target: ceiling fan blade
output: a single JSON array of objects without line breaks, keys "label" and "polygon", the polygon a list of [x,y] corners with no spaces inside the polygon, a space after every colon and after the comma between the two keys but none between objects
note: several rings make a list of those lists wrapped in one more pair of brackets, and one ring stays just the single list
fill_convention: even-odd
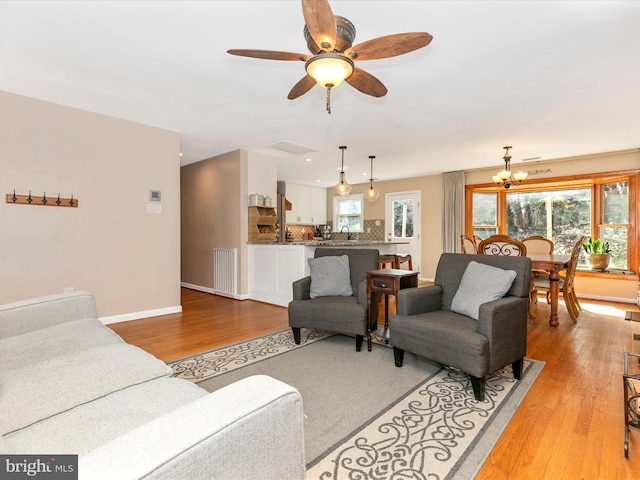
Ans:
[{"label": "ceiling fan blade", "polygon": [[361,69],[355,67],[353,74],[345,80],[350,85],[365,94],[375,97],[381,97],[387,95],[387,89],[377,78]]},{"label": "ceiling fan blade", "polygon": [[290,100],[296,99],[306,93],[315,85],[316,85],[316,81],[310,76],[306,75],[293,87],[289,93],[287,98]]},{"label": "ceiling fan blade", "polygon": [[311,37],[317,45],[327,52],[332,52],[335,48],[337,33],[337,29],[336,24],[332,10],[327,0],[302,0],[302,7],[305,23]]},{"label": "ceiling fan blade", "polygon": [[241,56],[274,60],[297,61],[302,61],[306,62],[312,55],[287,52],[276,51],[241,49],[231,49],[226,52],[233,55]]},{"label": "ceiling fan blade", "polygon": [[353,60],[367,60],[387,58],[403,54],[425,47],[432,41],[433,37],[429,34],[425,32],[412,32],[385,36],[366,41],[350,48],[345,53],[350,56]]}]

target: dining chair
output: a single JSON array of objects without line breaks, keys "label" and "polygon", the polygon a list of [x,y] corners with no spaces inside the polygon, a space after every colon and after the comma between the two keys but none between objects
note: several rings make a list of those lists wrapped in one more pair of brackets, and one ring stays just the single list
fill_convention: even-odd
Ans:
[{"label": "dining chair", "polygon": [[[493,235],[481,241],[478,247],[478,254],[506,256],[527,256],[527,247],[523,242],[505,235]],[[538,293],[535,287],[533,272],[531,275],[529,290],[528,315],[535,320],[535,305]]]},{"label": "dining chair", "polygon": [[480,243],[480,242],[484,239],[476,235],[473,235],[473,240],[475,244],[475,251],[478,252],[478,247]]},{"label": "dining chair", "polygon": [[539,235],[535,235],[526,238],[521,241],[526,245],[528,253],[537,253],[552,254],[554,247],[554,242],[545,237]]},{"label": "dining chair", "polygon": [[[579,301],[575,292],[574,283],[575,274],[582,245],[587,237],[583,235],[574,245],[565,275],[560,277],[559,283],[559,290],[565,302],[566,307],[570,317],[573,322],[577,322],[580,310],[582,310]],[[550,303],[550,281],[548,277],[541,276],[533,278],[536,292],[539,290],[546,291],[547,303]]]},{"label": "dining chair", "polygon": [[[526,245],[528,254],[529,253],[553,254],[554,246],[554,242],[546,237],[538,235],[534,235],[523,239],[522,242]],[[532,318],[535,318],[535,305],[537,302],[537,290],[535,290],[535,280],[531,300],[529,313]],[[532,275],[533,279],[542,276],[547,278],[551,272],[541,269],[532,269]]]},{"label": "dining chair", "polygon": [[461,241],[462,251],[463,254],[477,254],[477,245],[474,240],[474,239],[469,237],[463,234],[459,237],[461,237]]},{"label": "dining chair", "polygon": [[478,246],[478,254],[490,255],[513,256],[526,256],[527,252],[527,248],[525,244],[518,240],[505,235],[493,235],[481,241]]}]

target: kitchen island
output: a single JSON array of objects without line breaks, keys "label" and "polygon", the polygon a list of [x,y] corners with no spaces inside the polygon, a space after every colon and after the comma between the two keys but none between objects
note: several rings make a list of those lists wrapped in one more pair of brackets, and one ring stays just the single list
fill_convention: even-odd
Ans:
[{"label": "kitchen island", "polygon": [[392,242],[357,240],[308,240],[303,241],[279,242],[269,244],[259,243],[249,243],[249,280],[248,291],[250,299],[283,306],[287,306],[292,299],[292,282],[309,275],[308,258],[313,258],[317,247],[328,248],[364,248],[377,249],[381,255],[391,255],[396,253],[397,245],[407,244],[409,242]]}]

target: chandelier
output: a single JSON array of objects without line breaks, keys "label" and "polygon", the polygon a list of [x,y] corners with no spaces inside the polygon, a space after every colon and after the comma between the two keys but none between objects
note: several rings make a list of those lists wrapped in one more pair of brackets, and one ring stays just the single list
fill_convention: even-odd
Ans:
[{"label": "chandelier", "polygon": [[340,146],[342,153],[342,165],[339,177],[339,182],[334,188],[338,195],[343,196],[349,195],[353,187],[345,180],[344,165],[344,150],[348,147],[344,146]]},{"label": "chandelier", "polygon": [[378,191],[374,189],[373,182],[374,178],[373,177],[373,161],[375,158],[375,156],[369,156],[369,157],[371,164],[371,172],[370,185],[366,195],[367,200],[370,202],[375,202],[379,197],[379,193]]},{"label": "chandelier", "polygon": [[528,177],[528,173],[522,171],[512,174],[510,167],[511,156],[509,154],[509,149],[514,148],[511,146],[504,146],[505,154],[503,158],[505,162],[505,169],[499,172],[492,177],[493,181],[498,185],[504,187],[505,189],[509,189],[511,185],[515,184],[520,185]]}]

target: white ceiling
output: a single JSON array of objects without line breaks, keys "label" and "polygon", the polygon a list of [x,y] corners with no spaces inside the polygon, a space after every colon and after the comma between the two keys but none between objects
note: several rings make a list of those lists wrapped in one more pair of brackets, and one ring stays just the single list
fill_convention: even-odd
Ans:
[{"label": "white ceiling", "polygon": [[[345,164],[349,183],[364,183],[369,176],[369,155],[375,155],[374,177],[384,180],[501,165],[504,145],[513,145],[513,170],[524,168],[519,160],[537,157],[542,160],[640,147],[640,1],[331,1],[333,12],[352,20],[357,30],[355,44],[383,35],[415,31],[428,31],[435,39],[426,48],[398,57],[356,63],[384,83],[390,93],[376,100],[344,84],[332,92],[332,115],[325,112],[325,91],[317,86],[294,102],[286,99],[289,90],[304,74],[304,63],[228,56],[229,48],[262,49],[306,53],[300,1],[224,1],[0,1],[0,90],[11,92],[176,131],[182,135],[183,165],[241,148],[278,156],[278,179],[310,185],[330,186],[337,182],[341,145],[347,145]],[[266,146],[285,141],[309,147],[315,152],[294,156]]]}]

